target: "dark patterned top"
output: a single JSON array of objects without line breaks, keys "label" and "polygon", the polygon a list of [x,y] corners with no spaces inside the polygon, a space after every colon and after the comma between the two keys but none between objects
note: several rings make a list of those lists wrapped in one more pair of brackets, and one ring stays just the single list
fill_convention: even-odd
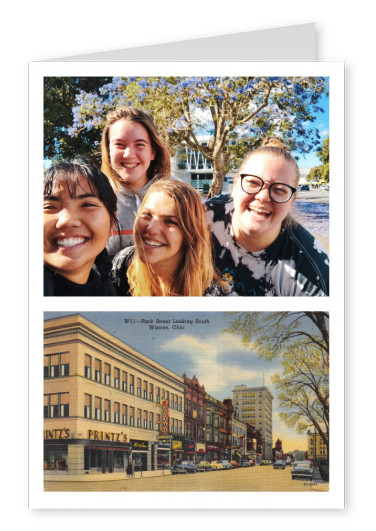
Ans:
[{"label": "dark patterned top", "polygon": [[88,280],[85,284],[77,284],[54,272],[44,266],[44,296],[86,296],[116,296],[116,291],[110,279],[101,277],[94,267],[91,271]]},{"label": "dark patterned top", "polygon": [[[111,274],[112,281],[116,289],[118,295],[130,296],[127,275],[127,271],[135,255],[135,246],[131,246],[125,248],[115,255]],[[203,296],[222,296],[226,295],[219,284],[213,282],[213,284],[205,290]]]},{"label": "dark patterned top", "polygon": [[248,252],[237,243],[232,231],[231,221],[234,208],[233,200],[230,196],[223,194],[210,199],[206,202],[214,247],[216,267],[224,279],[228,281],[231,287],[229,295],[250,296],[329,296],[329,258],[321,244],[305,229],[299,223],[291,228],[283,227],[277,239],[264,250],[257,252]]}]

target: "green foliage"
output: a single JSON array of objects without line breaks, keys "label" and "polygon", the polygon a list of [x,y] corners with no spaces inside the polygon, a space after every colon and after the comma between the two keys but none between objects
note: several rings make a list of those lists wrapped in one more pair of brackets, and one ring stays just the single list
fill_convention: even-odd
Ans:
[{"label": "green foliage", "polygon": [[323,166],[315,166],[317,167],[311,168],[311,169],[307,176],[307,181],[317,182],[321,181],[323,173]]},{"label": "green foliage", "polygon": [[96,145],[98,141],[98,132],[94,130],[83,132],[79,137],[71,136],[68,132],[68,127],[72,124],[73,118],[72,109],[76,104],[76,97],[82,90],[89,91],[96,90],[106,82],[110,78],[83,77],[79,78],[67,77],[44,77],[44,158],[52,160],[66,158],[71,158],[77,155],[89,154],[93,155],[97,154]]},{"label": "green foliage", "polygon": [[329,136],[324,139],[322,149],[317,152],[317,155],[322,162],[322,165],[312,168],[307,177],[307,181],[319,181],[323,180],[325,183],[329,183]]}]

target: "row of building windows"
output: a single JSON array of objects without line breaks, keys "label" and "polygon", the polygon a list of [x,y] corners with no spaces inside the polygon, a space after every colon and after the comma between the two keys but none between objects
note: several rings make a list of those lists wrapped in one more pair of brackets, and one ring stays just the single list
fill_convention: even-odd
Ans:
[{"label": "row of building windows", "polygon": [[[85,354],[84,377],[99,383],[114,387],[128,393],[153,402],[160,403],[167,400],[170,408],[178,411],[182,411],[182,397],[168,391],[160,387],[155,386],[151,383],[144,380],[110,365],[110,364]],[[44,378],[56,378],[64,376],[69,376],[69,353],[48,355],[44,357]]]},{"label": "row of building windows", "polygon": [[69,353],[64,353],[60,354],[56,354],[44,357],[44,378],[55,378],[60,377],[69,376]]},{"label": "row of building windows", "polygon": [[189,400],[190,399],[186,398],[185,403],[185,413],[186,415],[192,417],[200,419],[198,420],[203,420],[204,410],[203,406],[198,404],[197,402]]},{"label": "row of building windows", "polygon": [[[98,421],[110,422],[152,430],[159,429],[160,419],[160,414],[155,414],[152,412],[129,406],[118,402],[114,402],[87,394],[85,394],[84,399],[83,414],[84,418],[92,419]],[[44,396],[44,418],[52,418],[69,417],[69,393],[57,393],[55,394],[49,394]],[[169,431],[173,434],[183,434],[183,420],[169,417]]]},{"label": "row of building windows", "polygon": [[111,386],[143,399],[158,403],[158,404],[166,400],[168,402],[170,409],[174,409],[178,411],[182,411],[182,397],[168,391],[142,379],[126,372],[116,367],[111,367],[109,363],[103,362],[102,368],[102,361],[96,358],[93,361],[91,356],[85,354],[85,377],[106,385]]},{"label": "row of building windows", "polygon": [[44,418],[52,418],[69,417],[69,392],[65,393],[61,393],[46,395],[44,397]]}]

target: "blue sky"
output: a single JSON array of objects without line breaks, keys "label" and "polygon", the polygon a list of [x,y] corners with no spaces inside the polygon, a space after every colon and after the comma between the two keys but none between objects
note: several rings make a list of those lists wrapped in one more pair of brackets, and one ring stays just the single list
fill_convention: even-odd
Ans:
[{"label": "blue sky", "polygon": [[[322,96],[319,102],[319,106],[323,108],[324,113],[320,113],[316,116],[316,120],[310,126],[314,125],[319,130],[321,142],[329,135],[329,97],[325,96]],[[320,160],[314,151],[313,151],[308,154],[303,155],[299,153],[292,152],[293,156],[299,155],[298,166],[302,168],[309,167],[311,168],[322,164]]]},{"label": "blue sky", "polygon": [[[279,420],[277,392],[270,380],[271,375],[280,370],[280,360],[266,361],[241,343],[240,337],[224,332],[232,318],[221,312],[78,312],[82,315],[122,341],[181,376],[185,372],[188,377],[196,376],[209,394],[220,400],[232,397],[232,389],[239,384],[254,386],[266,385],[274,396],[273,407],[273,445],[279,437],[283,442],[284,451],[291,451],[295,449],[306,449],[306,437],[298,435],[295,431],[288,428]],[[150,323],[143,322],[151,319],[156,326],[156,319],[170,320],[169,330],[150,329]],[[72,314],[72,312],[45,312],[45,319]],[[183,328],[174,328],[173,320],[193,321],[193,325],[185,322],[174,324]],[[137,321],[126,323],[125,319]],[[204,322],[196,324],[196,319]]]}]

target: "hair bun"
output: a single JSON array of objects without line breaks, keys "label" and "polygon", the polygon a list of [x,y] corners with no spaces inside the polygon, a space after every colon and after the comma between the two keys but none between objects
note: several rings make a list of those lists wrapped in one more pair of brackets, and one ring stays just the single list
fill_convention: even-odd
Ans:
[{"label": "hair bun", "polygon": [[290,150],[286,144],[281,140],[277,137],[266,137],[263,141],[262,143],[262,147],[271,147],[280,148],[290,152]]}]

